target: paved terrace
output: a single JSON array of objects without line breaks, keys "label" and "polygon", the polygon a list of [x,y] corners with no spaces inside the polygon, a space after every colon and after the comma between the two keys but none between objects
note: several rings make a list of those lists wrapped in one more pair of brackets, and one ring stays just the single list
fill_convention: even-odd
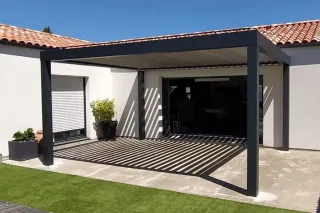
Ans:
[{"label": "paved terrace", "polygon": [[194,194],[272,206],[281,208],[294,209],[316,213],[320,194],[320,153],[313,151],[304,151],[292,150],[286,152],[265,148],[260,148],[260,194],[255,198],[246,196],[246,154],[246,144],[241,140],[215,138],[194,141],[165,139],[161,140],[142,140],[119,138],[115,141],[89,141],[55,147],[55,164],[48,167],[44,166],[39,159],[35,159],[23,162],[6,161],[6,163],[64,173],[111,181]]}]

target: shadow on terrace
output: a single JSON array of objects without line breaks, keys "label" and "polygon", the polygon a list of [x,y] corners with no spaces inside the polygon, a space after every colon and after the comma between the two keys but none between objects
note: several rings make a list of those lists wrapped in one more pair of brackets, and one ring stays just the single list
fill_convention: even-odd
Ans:
[{"label": "shadow on terrace", "polygon": [[209,175],[245,150],[246,146],[243,139],[219,137],[201,138],[195,136],[191,139],[181,140],[166,138],[154,140],[141,140],[125,138],[118,138],[114,141],[98,141],[81,145],[76,145],[66,148],[55,147],[54,157],[55,157],[116,166],[139,169],[193,176],[197,176],[242,194],[246,194],[246,190],[242,188],[218,179],[212,177]]}]

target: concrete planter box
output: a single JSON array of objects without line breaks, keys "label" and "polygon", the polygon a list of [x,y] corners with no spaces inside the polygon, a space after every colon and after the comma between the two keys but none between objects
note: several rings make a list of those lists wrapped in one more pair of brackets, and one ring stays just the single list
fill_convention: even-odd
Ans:
[{"label": "concrete planter box", "polygon": [[11,160],[22,161],[38,157],[38,145],[36,140],[32,140],[34,141],[18,142],[14,141],[10,141],[8,142],[9,150],[9,159]]}]

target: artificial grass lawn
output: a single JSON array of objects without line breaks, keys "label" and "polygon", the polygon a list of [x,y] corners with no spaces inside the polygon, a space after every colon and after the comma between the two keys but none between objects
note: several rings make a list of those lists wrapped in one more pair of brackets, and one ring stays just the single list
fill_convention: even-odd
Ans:
[{"label": "artificial grass lawn", "polygon": [[217,213],[224,212],[222,213],[244,212],[242,213],[257,212],[263,213],[294,212],[291,211],[261,206],[246,204],[230,201],[190,195],[179,193],[142,187],[86,178],[32,169],[0,164],[0,200],[23,204],[32,207],[56,213],[67,213],[71,212],[84,213],[94,212],[109,213],[117,212],[121,213],[132,212],[142,212],[149,213],[153,212],[160,213],[177,213],[181,212],[185,213],[192,212],[206,213],[211,212]]}]

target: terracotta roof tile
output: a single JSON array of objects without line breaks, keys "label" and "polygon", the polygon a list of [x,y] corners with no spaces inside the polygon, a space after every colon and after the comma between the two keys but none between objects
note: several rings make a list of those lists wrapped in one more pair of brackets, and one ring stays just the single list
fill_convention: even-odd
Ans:
[{"label": "terracotta roof tile", "polygon": [[304,39],[304,41],[309,42],[307,41],[312,41],[314,37],[318,23],[311,23],[311,26],[310,26],[308,31]]},{"label": "terracotta roof tile", "polygon": [[20,28],[8,25],[0,24],[0,40],[19,43],[27,44],[35,46],[58,48],[77,48],[91,46],[113,45],[127,43],[132,43],[171,39],[189,37],[193,37],[209,35],[229,33],[236,32],[257,30],[276,45],[296,44],[303,43],[313,43],[317,42],[320,43],[320,20],[310,20],[312,21],[295,22],[291,23],[268,25],[231,29],[200,32],[161,36],[133,39],[105,42],[95,43],[67,37],[41,32],[23,28]]},{"label": "terracotta roof tile", "polygon": [[320,39],[320,22],[318,22],[317,25],[313,38],[312,42],[313,41],[318,41],[319,43]]},{"label": "terracotta roof tile", "polygon": [[219,34],[236,32],[256,30],[258,31],[275,44],[278,45],[294,44],[299,43],[305,43],[320,42],[320,20],[309,20],[311,21],[306,21],[289,23],[269,25],[258,26],[241,28],[234,29],[220,30],[201,32],[172,35],[160,36],[143,38],[123,40],[113,41],[107,42],[93,43],[85,45],[72,46],[66,48],[77,48],[89,46],[97,46],[112,45],[128,43],[146,42],[148,41],[163,40],[179,38],[188,37],[194,37],[199,36]]},{"label": "terracotta roof tile", "polygon": [[35,46],[51,48],[65,47],[69,46],[82,45],[90,43],[87,41],[57,35],[28,29],[2,24],[0,22],[0,40],[5,41],[17,43],[30,45]]},{"label": "terracotta roof tile", "polygon": [[282,24],[270,25],[251,27],[257,30],[269,39],[275,44],[279,45],[288,44],[296,44],[305,43],[320,42],[320,20],[310,20],[312,21],[307,21],[290,23]]}]

